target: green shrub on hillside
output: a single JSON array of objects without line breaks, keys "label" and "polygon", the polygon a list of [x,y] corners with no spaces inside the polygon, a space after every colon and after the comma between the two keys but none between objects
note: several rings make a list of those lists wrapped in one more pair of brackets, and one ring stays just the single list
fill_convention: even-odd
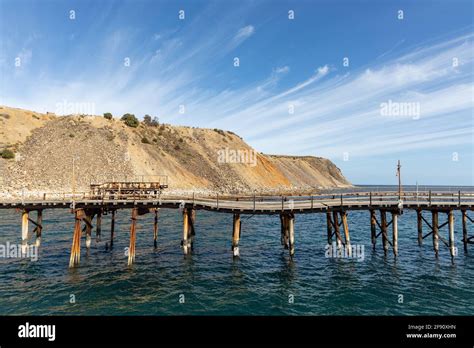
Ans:
[{"label": "green shrub on hillside", "polygon": [[121,119],[127,126],[135,128],[138,127],[139,123],[138,119],[136,118],[134,114],[131,114],[127,113],[123,115]]},{"label": "green shrub on hillside", "polygon": [[15,158],[15,155],[13,151],[8,149],[6,149],[0,152],[0,157],[4,158],[5,159],[11,159]]},{"label": "green shrub on hillside", "polygon": [[111,120],[113,117],[114,116],[110,113],[108,112],[103,114],[104,118],[109,119],[107,120]]}]

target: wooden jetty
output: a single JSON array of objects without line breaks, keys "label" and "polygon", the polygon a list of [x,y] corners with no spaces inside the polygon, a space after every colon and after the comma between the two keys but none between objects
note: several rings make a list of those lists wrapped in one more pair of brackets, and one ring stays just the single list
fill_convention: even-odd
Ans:
[{"label": "wooden jetty", "polygon": [[[16,209],[22,213],[22,247],[27,248],[30,222],[34,225],[33,233],[36,237],[36,245],[39,247],[43,230],[43,211],[47,209],[70,209],[75,219],[70,259],[70,267],[78,266],[80,259],[81,239],[84,234],[86,248],[90,247],[95,218],[96,238],[100,239],[102,234],[101,227],[102,219],[105,214],[111,218],[110,242],[108,246],[112,249],[114,240],[116,210],[131,210],[130,241],[128,262],[130,266],[135,261],[135,242],[139,217],[145,214],[154,214],[153,236],[154,247],[157,248],[159,211],[163,208],[178,209],[182,212],[183,222],[183,233],[181,245],[185,255],[191,254],[196,231],[196,211],[204,210],[220,213],[233,214],[232,241],[232,256],[239,257],[239,242],[242,230],[241,215],[279,215],[281,226],[281,244],[293,256],[295,252],[295,220],[298,214],[312,214],[321,213],[326,215],[327,243],[331,244],[334,239],[337,246],[351,252],[351,246],[348,214],[352,211],[367,211],[370,228],[370,240],[375,250],[378,238],[386,256],[391,249],[394,256],[398,256],[398,220],[405,209],[416,211],[417,221],[417,239],[420,246],[427,237],[431,236],[435,255],[438,258],[440,241],[448,248],[453,262],[456,255],[454,217],[457,211],[461,212],[462,228],[462,243],[467,254],[469,244],[474,244],[474,236],[468,236],[468,221],[473,222],[472,213],[474,206],[474,192],[435,192],[429,191],[415,192],[354,192],[317,194],[305,196],[199,196],[194,194],[187,196],[165,196],[158,185],[144,185],[145,189],[129,190],[121,190],[115,186],[105,185],[102,190],[92,190],[86,193],[53,193],[43,194],[36,199],[4,201],[0,203],[0,209]],[[439,224],[439,216],[445,214],[447,218],[445,223]],[[443,238],[443,229],[446,225],[447,230]]]}]

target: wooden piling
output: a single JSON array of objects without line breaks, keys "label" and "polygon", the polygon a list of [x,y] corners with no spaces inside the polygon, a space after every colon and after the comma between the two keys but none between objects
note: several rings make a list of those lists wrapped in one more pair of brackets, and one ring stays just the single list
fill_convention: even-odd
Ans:
[{"label": "wooden piling", "polygon": [[81,227],[81,221],[83,217],[83,210],[81,209],[76,209],[75,212],[75,225],[73,235],[73,242],[71,248],[69,267],[72,268],[77,265],[79,265],[80,259],[80,248],[81,232],[82,234]]},{"label": "wooden piling", "polygon": [[288,215],[285,213],[284,213],[280,215],[281,219],[282,237],[282,243],[284,247],[284,249],[289,249],[289,222]]},{"label": "wooden piling", "polygon": [[111,221],[111,227],[110,244],[110,249],[114,248],[113,247],[114,234],[115,226],[115,221],[116,209],[112,210]]},{"label": "wooden piling", "polygon": [[397,212],[392,212],[392,245],[394,256],[397,257],[398,255],[398,216]]},{"label": "wooden piling", "polygon": [[130,234],[130,240],[128,258],[128,264],[129,266],[133,264],[135,260],[135,255],[136,235],[136,224],[138,213],[138,208],[133,208],[132,211]]},{"label": "wooden piling", "polygon": [[234,257],[238,257],[240,256],[239,251],[239,242],[241,230],[241,223],[240,214],[233,214],[233,230],[232,247],[233,255]]},{"label": "wooden piling", "polygon": [[155,208],[154,211],[154,225],[153,229],[154,241],[154,247],[156,250],[157,246],[158,228],[158,208]]},{"label": "wooden piling", "polygon": [[100,242],[101,238],[101,233],[102,215],[102,209],[99,209],[97,213],[96,222],[96,242]]},{"label": "wooden piling", "polygon": [[26,254],[28,246],[28,242],[29,224],[29,213],[27,210],[23,210],[22,215],[22,231],[21,236],[22,240],[21,249],[22,254]]},{"label": "wooden piling", "polygon": [[188,242],[190,246],[190,251],[194,250],[194,245],[195,229],[196,211],[194,208],[190,208],[188,214]]},{"label": "wooden piling", "polygon": [[189,223],[188,212],[187,208],[183,208],[183,236],[182,245],[184,254],[187,255],[190,251],[190,247],[191,247],[190,243],[188,239],[189,231]]},{"label": "wooden piling", "polygon": [[467,247],[468,243],[467,223],[467,219],[466,210],[462,210],[462,222],[463,238],[464,250],[466,254],[468,251]]},{"label": "wooden piling", "polygon": [[345,244],[347,252],[347,253],[349,256],[349,258],[352,254],[350,239],[349,228],[348,229],[347,215],[346,211],[342,211],[344,212],[341,212],[341,216],[344,233],[345,239]]},{"label": "wooden piling", "polygon": [[417,218],[418,236],[418,245],[421,246],[422,246],[423,238],[423,226],[422,215],[422,211],[421,209],[417,209]]},{"label": "wooden piling", "polygon": [[292,213],[291,212],[288,216],[288,222],[289,242],[289,253],[292,258],[295,252],[295,247],[294,224],[294,214]]},{"label": "wooden piling", "polygon": [[381,219],[381,224],[382,240],[384,252],[385,255],[387,255],[389,245],[388,241],[387,230],[387,224],[386,211],[382,210],[380,211]]},{"label": "wooden piling", "polygon": [[337,211],[333,211],[333,218],[334,226],[336,237],[337,245],[339,249],[342,245],[342,238],[340,232],[339,226],[338,213]]},{"label": "wooden piling", "polygon": [[438,225],[439,227],[438,220],[438,211],[433,210],[432,213],[432,223],[433,247],[435,252],[435,256],[438,257],[439,247],[439,236]]},{"label": "wooden piling", "polygon": [[377,232],[376,225],[376,215],[375,210],[370,210],[370,215],[371,233],[371,239],[373,247],[373,250],[375,250],[376,246],[376,241],[377,237],[376,232]]},{"label": "wooden piling", "polygon": [[85,215],[84,221],[86,225],[85,230],[86,228],[86,248],[89,249],[91,245],[92,224],[93,214],[92,216],[90,212],[86,212],[86,217]]},{"label": "wooden piling", "polygon": [[333,232],[332,227],[331,214],[330,212],[326,212],[327,226],[327,242],[330,246],[332,243],[332,236]]},{"label": "wooden piling", "polygon": [[449,237],[449,245],[450,253],[452,261],[454,261],[455,254],[455,250],[454,231],[454,215],[453,210],[449,210],[448,217]]},{"label": "wooden piling", "polygon": [[42,231],[43,225],[42,227],[43,214],[43,210],[38,208],[37,213],[36,232],[36,247],[39,247],[41,244]]}]

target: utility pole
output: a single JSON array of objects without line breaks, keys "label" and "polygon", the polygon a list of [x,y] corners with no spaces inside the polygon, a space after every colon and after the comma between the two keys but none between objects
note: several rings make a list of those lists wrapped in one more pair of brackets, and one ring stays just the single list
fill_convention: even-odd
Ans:
[{"label": "utility pole", "polygon": [[397,170],[398,182],[398,192],[399,200],[401,200],[402,189],[401,184],[401,167],[400,160],[398,160]]}]

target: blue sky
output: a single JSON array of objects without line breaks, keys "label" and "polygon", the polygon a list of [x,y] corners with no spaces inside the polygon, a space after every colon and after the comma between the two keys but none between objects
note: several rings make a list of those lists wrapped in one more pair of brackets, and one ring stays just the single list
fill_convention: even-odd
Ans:
[{"label": "blue sky", "polygon": [[[158,116],[161,122],[233,130],[258,150],[265,153],[323,156],[333,160],[353,184],[396,184],[395,168],[398,158],[402,161],[403,182],[409,184],[474,185],[473,83],[474,71],[474,49],[473,2],[468,0],[440,1],[197,1],[58,1],[0,0],[0,104],[40,111],[60,112],[57,105],[90,106],[95,113],[112,112],[116,117],[130,111],[140,117],[146,114]],[[398,113],[392,108],[384,115],[382,106],[389,104],[406,110]],[[179,19],[179,10],[184,10],[185,19]],[[290,10],[294,11],[294,19],[288,19]],[[239,58],[239,67],[234,66],[235,58]],[[348,58],[348,67],[343,64],[343,58]]]}]

